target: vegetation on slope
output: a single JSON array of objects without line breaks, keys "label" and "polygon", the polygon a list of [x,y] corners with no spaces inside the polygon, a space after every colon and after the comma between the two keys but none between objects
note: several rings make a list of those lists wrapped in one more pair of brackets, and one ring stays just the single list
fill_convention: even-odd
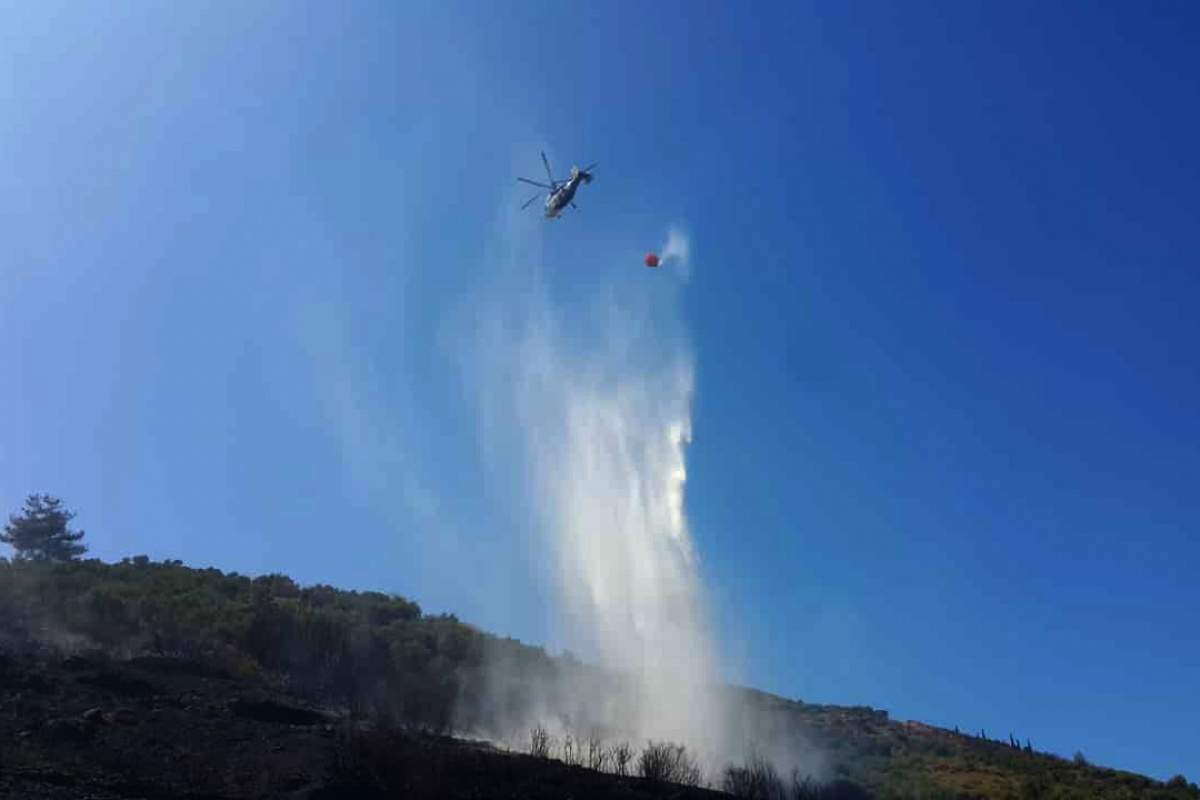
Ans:
[{"label": "vegetation on slope", "polygon": [[[327,703],[406,728],[436,733],[500,729],[499,718],[512,719],[514,710],[529,709],[534,695],[556,708],[570,707],[569,687],[615,685],[621,678],[570,659],[550,657],[544,650],[486,634],[448,615],[427,615],[412,601],[382,593],[342,591],[323,585],[301,587],[283,574],[251,577],[136,557],[113,564],[73,558],[74,549],[58,557],[0,559],[0,647],[16,648],[35,641],[72,649],[98,648],[123,658],[152,654],[202,659],[234,675],[267,680]],[[832,778],[863,786],[878,797],[1097,798],[1200,799],[1200,789],[1179,776],[1168,783],[1039,752],[1014,740],[999,742],[918,724],[896,722],[877,709],[806,704],[747,689],[728,689],[738,706],[763,721],[776,737],[784,732],[825,754]],[[773,783],[751,763],[714,780],[744,796],[782,796],[784,780]],[[545,738],[539,754],[570,761],[572,754]],[[502,691],[487,667],[505,664]],[[576,754],[595,731],[577,731],[574,738]],[[806,776],[797,775],[791,783],[803,789]],[[536,740],[522,745],[538,751]]]}]

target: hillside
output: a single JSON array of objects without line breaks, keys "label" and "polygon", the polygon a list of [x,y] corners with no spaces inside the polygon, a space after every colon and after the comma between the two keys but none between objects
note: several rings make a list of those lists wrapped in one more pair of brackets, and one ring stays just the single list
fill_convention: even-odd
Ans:
[{"label": "hillside", "polygon": [[[489,635],[449,616],[425,615],[413,601],[377,593],[341,591],[325,585],[302,587],[283,575],[248,577],[138,558],[111,565],[94,560],[52,564],[0,561],[0,681],[4,750],[0,750],[0,788],[13,796],[74,796],[29,788],[86,780],[96,796],[211,796],[234,797],[275,796],[285,790],[313,797],[349,781],[364,791],[417,793],[461,779],[461,796],[539,796],[533,787],[570,786],[575,797],[652,796],[666,784],[635,779],[639,742],[621,769],[611,757],[618,742],[587,742],[587,731],[546,736],[536,759],[444,737],[498,730],[504,710],[528,708],[527,697],[550,686],[615,686],[621,677],[518,642]],[[823,756],[827,773],[796,787],[804,797],[1148,798],[1197,800],[1200,789],[1180,778],[1168,783],[1039,752],[1018,742],[996,741],[889,718],[884,710],[803,703],[752,690],[728,687],[735,708]],[[499,659],[509,666],[500,705],[485,666]],[[746,796],[773,796],[719,773],[704,778]],[[402,778],[378,765],[405,762],[396,753],[420,753]],[[170,767],[181,760],[208,765],[184,782]],[[155,751],[138,738],[162,729],[178,732],[179,741],[154,733]],[[531,749],[529,735],[507,742],[512,751]],[[584,769],[590,763],[622,777]]]},{"label": "hillside", "polygon": [[[664,796],[662,784],[631,776],[620,778],[552,760],[499,750],[486,744],[395,728],[381,729],[365,720],[315,708],[298,695],[230,674],[197,660],[157,655],[117,661],[96,653],[63,657],[44,652],[0,655],[0,796],[30,800],[50,798],[232,800],[273,797],[319,800],[396,797],[435,798],[519,797],[552,800],[563,797],[640,799]],[[695,787],[675,787],[672,796],[701,800],[718,795]]]}]

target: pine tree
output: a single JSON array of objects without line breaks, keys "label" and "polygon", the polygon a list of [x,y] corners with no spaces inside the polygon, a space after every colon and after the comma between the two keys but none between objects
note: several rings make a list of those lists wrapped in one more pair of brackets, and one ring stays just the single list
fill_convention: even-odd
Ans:
[{"label": "pine tree", "polygon": [[84,531],[71,531],[67,525],[76,515],[63,507],[61,500],[46,494],[32,494],[27,497],[21,515],[10,515],[9,522],[0,535],[0,541],[12,547],[18,560],[42,561],[66,561],[76,559],[88,550],[86,546],[79,543],[84,535]]}]

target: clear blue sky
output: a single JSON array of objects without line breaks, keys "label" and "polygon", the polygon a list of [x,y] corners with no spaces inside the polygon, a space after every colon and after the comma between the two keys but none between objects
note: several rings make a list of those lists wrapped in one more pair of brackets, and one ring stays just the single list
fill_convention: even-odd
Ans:
[{"label": "clear blue sky", "polygon": [[638,254],[674,222],[691,231],[696,267],[682,299],[699,366],[687,504],[721,631],[728,677],[795,698],[886,707],[897,717],[1031,738],[1036,746],[1154,775],[1200,777],[1200,369],[1200,223],[1200,7],[1193,3],[762,3],[96,4],[24,2],[0,10],[0,501],[14,510],[28,491],[56,492],[78,511],[95,556],[136,554],[400,593],[498,632],[551,645],[543,567],[479,455],[475,408],[449,354],[447,324],[489,266],[502,210],[525,199],[512,177],[538,173],[537,152],[602,166],[573,218],[547,226],[529,217],[555,276],[589,290],[589,252],[622,252],[647,281]]}]

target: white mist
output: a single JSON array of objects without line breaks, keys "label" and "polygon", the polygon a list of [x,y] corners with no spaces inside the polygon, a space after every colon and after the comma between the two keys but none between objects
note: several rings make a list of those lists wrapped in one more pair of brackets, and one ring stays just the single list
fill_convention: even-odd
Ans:
[{"label": "white mist", "polygon": [[673,229],[663,249],[665,269],[647,271],[634,256],[625,266],[587,275],[588,293],[563,290],[561,299],[537,267],[541,253],[522,252],[521,236],[508,243],[511,260],[497,275],[504,285],[490,297],[479,328],[485,438],[505,440],[504,453],[515,456],[530,496],[525,503],[540,534],[540,554],[553,571],[560,641],[586,659],[629,676],[617,693],[592,691],[564,709],[561,692],[536,711],[554,718],[536,721],[579,734],[592,726],[634,742],[665,738],[717,755],[723,730],[714,689],[714,655],[693,544],[685,514],[686,448],[691,438],[691,405],[694,388],[694,355],[681,315],[680,294],[690,268],[687,237]]},{"label": "white mist", "polygon": [[[692,354],[676,340],[656,341],[653,333],[663,327],[635,316],[614,296],[603,315],[608,321],[587,349],[571,350],[553,328],[533,330],[526,346],[520,393],[521,425],[529,437],[529,451],[543,528],[556,558],[564,637],[585,655],[634,677],[626,708],[634,716],[617,721],[637,738],[665,738],[697,744],[721,727],[712,710],[712,653],[697,574],[697,563],[684,511],[685,449],[691,434],[690,404],[693,388]],[[676,312],[631,302],[642,310],[662,314]]]}]

